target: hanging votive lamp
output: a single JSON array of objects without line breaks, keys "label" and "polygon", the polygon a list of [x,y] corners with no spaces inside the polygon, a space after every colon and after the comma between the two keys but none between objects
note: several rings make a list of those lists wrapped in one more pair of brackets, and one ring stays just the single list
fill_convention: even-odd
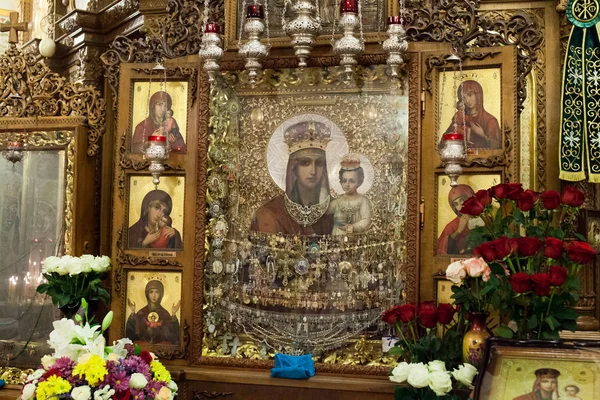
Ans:
[{"label": "hanging votive lamp", "polygon": [[207,73],[209,83],[213,84],[216,78],[216,75],[220,68],[219,62],[223,54],[222,41],[220,35],[221,32],[220,25],[216,23],[207,23],[202,38],[202,43],[199,52],[199,56],[204,63],[203,68]]},{"label": "hanging votive lamp", "polygon": [[443,134],[440,152],[440,159],[445,165],[445,173],[450,179],[452,187],[456,186],[458,178],[462,173],[462,167],[461,163],[466,160],[464,137],[464,133],[454,132]]},{"label": "hanging votive lamp", "polygon": [[16,163],[22,161],[25,155],[25,144],[23,135],[18,135],[17,139],[9,141],[7,144],[7,147],[5,151],[3,151],[3,157],[14,165]]},{"label": "hanging votive lamp", "polygon": [[339,24],[343,30],[343,36],[335,42],[333,50],[335,54],[339,55],[341,58],[340,64],[344,69],[346,76],[350,76],[354,67],[358,62],[358,56],[364,51],[364,43],[358,38],[354,34],[355,29],[360,26],[361,22],[359,12],[359,7],[358,0],[342,0],[340,6],[340,15]]},{"label": "hanging votive lamp", "polygon": [[269,53],[269,49],[265,44],[261,42],[260,37],[265,32],[264,11],[263,6],[258,4],[252,4],[247,7],[246,21],[243,30],[247,35],[248,41],[240,47],[239,53],[246,61],[245,68],[248,73],[248,79],[252,86],[256,84],[259,71],[262,69],[262,63]]},{"label": "hanging votive lamp", "polygon": [[399,74],[399,68],[405,61],[403,57],[408,48],[408,43],[406,39],[406,33],[402,25],[402,18],[399,16],[390,16],[387,21],[388,25],[387,33],[388,37],[383,44],[383,49],[388,55],[386,63],[390,68],[390,76],[393,78],[398,78]]},{"label": "hanging votive lamp", "polygon": [[148,138],[148,144],[144,152],[145,159],[149,161],[149,165],[148,169],[153,178],[153,183],[156,187],[160,182],[160,176],[165,170],[163,163],[169,158],[170,148],[165,135],[150,135]]},{"label": "hanging votive lamp", "polygon": [[292,9],[296,17],[284,25],[284,29],[287,35],[291,37],[291,42],[294,49],[295,53],[299,60],[298,66],[302,68],[307,66],[306,61],[312,50],[321,31],[321,26],[320,19],[313,17],[317,9],[311,0],[297,0]]}]

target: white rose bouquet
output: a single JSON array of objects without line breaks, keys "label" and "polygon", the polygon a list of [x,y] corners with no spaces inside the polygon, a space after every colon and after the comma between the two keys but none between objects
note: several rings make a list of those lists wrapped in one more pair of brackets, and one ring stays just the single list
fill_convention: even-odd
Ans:
[{"label": "white rose bouquet", "polygon": [[176,396],[178,388],[168,371],[155,355],[147,351],[142,351],[127,338],[120,339],[111,346],[105,346],[104,332],[110,325],[113,315],[111,310],[100,325],[90,325],[87,316],[87,302],[82,299],[82,306],[85,312],[85,325],[80,315],[75,316],[77,323],[71,319],[64,319],[54,322],[54,330],[50,334],[49,344],[54,349],[54,353],[43,357],[41,361],[42,367],[27,377],[21,393],[21,400],[49,399],[54,398],[80,400],[120,400],[141,399],[172,400]]},{"label": "white rose bouquet", "polygon": [[107,277],[112,262],[108,256],[96,257],[88,254],[77,257],[66,255],[61,257],[50,256],[44,260],[42,272],[47,282],[38,286],[37,293],[47,293],[52,299],[53,303],[67,314],[66,310],[70,309],[76,312],[82,299],[98,299],[108,305],[110,298],[108,291],[100,286],[101,281]]},{"label": "white rose bouquet", "polygon": [[412,400],[427,400],[431,399],[458,400],[459,398],[451,393],[453,386],[452,377],[459,385],[473,390],[473,380],[477,374],[477,370],[473,365],[466,363],[461,365],[456,369],[451,372],[446,370],[445,362],[439,360],[435,360],[426,364],[422,363],[411,363],[401,362],[392,370],[389,377],[390,381],[404,385],[396,387],[395,396],[396,399]]}]

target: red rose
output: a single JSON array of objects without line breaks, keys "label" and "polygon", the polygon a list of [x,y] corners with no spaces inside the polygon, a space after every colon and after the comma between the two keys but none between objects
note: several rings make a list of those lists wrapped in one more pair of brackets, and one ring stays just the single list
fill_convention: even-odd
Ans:
[{"label": "red rose", "polygon": [[549,283],[553,286],[561,286],[566,280],[568,273],[568,272],[567,268],[560,266],[552,266],[549,268],[549,272],[551,277],[551,283]]},{"label": "red rose", "polygon": [[495,255],[497,259],[503,259],[512,253],[513,249],[511,247],[509,240],[504,236],[491,242],[490,243],[494,250]]},{"label": "red rose", "polygon": [[527,292],[531,290],[531,280],[530,275],[524,272],[516,273],[509,278],[509,281],[513,289],[517,293],[523,293]]},{"label": "red rose", "polygon": [[520,210],[525,212],[530,210],[533,208],[536,198],[536,197],[535,193],[529,190],[527,191],[521,192],[517,201],[517,205]]},{"label": "red rose", "polygon": [[547,296],[550,291],[551,279],[551,275],[548,273],[534,273],[531,279],[533,282],[533,286],[534,293],[538,296]]},{"label": "red rose", "polygon": [[460,208],[460,213],[474,216],[478,216],[482,213],[484,209],[484,205],[479,202],[476,197],[469,197],[463,204],[461,210]]},{"label": "red rose", "polygon": [[569,259],[574,262],[581,264],[586,264],[594,260],[597,254],[593,248],[586,242],[574,241],[569,243],[566,248]]},{"label": "red rose", "polygon": [[418,312],[421,324],[426,328],[434,328],[438,321],[438,315],[437,308],[432,301],[427,301],[420,304]]},{"label": "red rose", "polygon": [[438,314],[439,322],[444,325],[451,323],[454,317],[454,314],[458,311],[450,304],[446,303],[442,303],[438,305]]},{"label": "red rose", "polygon": [[391,325],[395,324],[398,316],[397,311],[401,306],[397,305],[387,310],[382,314],[382,320],[387,323]]},{"label": "red rose", "polygon": [[564,248],[564,243],[562,240],[552,237],[546,237],[545,240],[545,246],[544,255],[549,258],[556,259],[560,259],[562,255]]},{"label": "red rose", "polygon": [[128,389],[125,391],[120,390],[115,393],[113,397],[114,400],[129,400],[131,395],[131,393],[130,389]]},{"label": "red rose", "polygon": [[541,247],[542,243],[537,237],[524,237],[517,239],[518,243],[518,252],[520,256],[532,256],[538,253]]},{"label": "red rose", "polygon": [[562,204],[572,207],[580,207],[583,203],[585,199],[585,196],[583,192],[571,186],[567,186],[564,190],[560,200]]},{"label": "red rose", "polygon": [[482,244],[478,247],[474,249],[474,254],[478,256],[481,256],[486,262],[490,262],[495,260],[497,259],[494,247],[491,243],[493,242],[487,242]]},{"label": "red rose", "polygon": [[510,247],[511,247],[512,253],[514,253],[518,252],[518,239],[514,238],[509,238],[511,239],[508,239]]},{"label": "red rose", "polygon": [[521,183],[510,183],[506,184],[508,188],[508,198],[512,200],[517,201],[519,200],[520,196],[524,191]]},{"label": "red rose", "polygon": [[480,190],[474,195],[477,199],[484,207],[491,204],[492,202],[492,198],[491,198],[488,190]]},{"label": "red rose", "polygon": [[398,309],[397,307],[396,311],[397,317],[401,322],[406,323],[411,321],[414,320],[416,313],[416,306],[411,303],[400,306]]},{"label": "red rose", "polygon": [[556,191],[552,190],[549,190],[542,192],[540,196],[542,201],[543,207],[547,210],[553,210],[557,208],[560,204],[560,194]]},{"label": "red rose", "polygon": [[57,368],[51,368],[51,369],[47,371],[42,375],[41,379],[46,380],[53,376],[61,377],[60,370]]},{"label": "red rose", "polygon": [[141,352],[139,356],[140,357],[149,365],[153,359],[151,355],[148,351],[145,350]]},{"label": "red rose", "polygon": [[491,196],[497,199],[503,199],[507,198],[509,193],[509,189],[508,185],[504,184],[499,184],[494,186],[489,189],[490,193]]}]

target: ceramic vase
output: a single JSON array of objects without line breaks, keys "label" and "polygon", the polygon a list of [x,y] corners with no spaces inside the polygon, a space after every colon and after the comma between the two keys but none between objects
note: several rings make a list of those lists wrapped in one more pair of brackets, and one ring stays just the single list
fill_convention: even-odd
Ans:
[{"label": "ceramic vase", "polygon": [[491,336],[486,325],[487,313],[470,313],[470,328],[466,333],[463,340],[463,361],[470,363],[478,368],[483,357],[484,348],[484,344],[487,338]]}]

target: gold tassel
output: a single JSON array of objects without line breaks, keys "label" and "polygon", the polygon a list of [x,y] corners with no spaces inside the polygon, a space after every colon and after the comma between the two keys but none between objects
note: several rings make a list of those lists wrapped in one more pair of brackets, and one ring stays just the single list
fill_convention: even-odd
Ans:
[{"label": "gold tassel", "polygon": [[[585,180],[586,176],[584,171],[576,172],[569,172],[560,170],[559,179],[567,181],[573,181],[573,182]],[[594,182],[592,180],[592,176],[590,176],[590,182]],[[596,178],[596,179],[600,179],[600,175],[599,174]]]}]

